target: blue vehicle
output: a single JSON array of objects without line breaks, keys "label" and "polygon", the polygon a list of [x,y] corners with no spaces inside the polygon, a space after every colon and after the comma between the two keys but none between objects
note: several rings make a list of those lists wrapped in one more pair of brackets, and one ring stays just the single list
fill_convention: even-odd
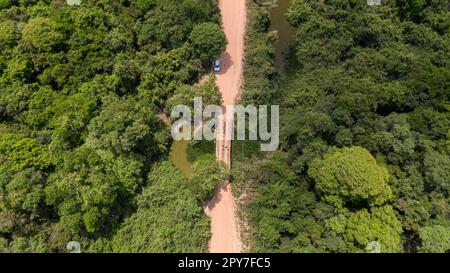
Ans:
[{"label": "blue vehicle", "polygon": [[221,70],[221,61],[220,59],[216,59],[214,62],[213,67],[213,71],[216,72],[220,72]]}]

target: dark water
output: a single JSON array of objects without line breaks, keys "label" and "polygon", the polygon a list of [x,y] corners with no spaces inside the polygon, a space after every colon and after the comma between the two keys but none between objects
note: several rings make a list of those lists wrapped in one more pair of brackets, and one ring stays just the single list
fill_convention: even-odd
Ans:
[{"label": "dark water", "polygon": [[278,70],[283,70],[288,56],[290,52],[290,47],[293,43],[295,39],[295,35],[296,29],[290,25],[286,18],[286,14],[290,6],[291,0],[277,0],[274,6],[268,8],[271,18],[271,22],[270,31],[277,31],[279,39],[275,44],[275,65]]}]

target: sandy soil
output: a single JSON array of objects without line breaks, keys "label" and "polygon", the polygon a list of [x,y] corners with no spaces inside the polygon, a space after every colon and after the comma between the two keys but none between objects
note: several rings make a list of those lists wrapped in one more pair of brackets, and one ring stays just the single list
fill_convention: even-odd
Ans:
[{"label": "sandy soil", "polygon": [[[217,74],[217,83],[223,98],[223,106],[234,104],[239,95],[241,84],[244,49],[244,38],[246,22],[246,7],[245,0],[219,0],[219,6],[222,17],[222,25],[228,41],[228,46],[221,56],[222,64],[222,71]],[[210,243],[210,252],[233,253],[242,252],[242,245],[238,229],[238,220],[235,214],[235,201],[232,195],[229,181],[225,181],[217,190],[215,196],[205,209],[211,219],[212,237]],[[227,140],[216,140],[216,159],[222,161],[231,167],[231,141]],[[226,131],[230,129],[225,125],[229,119],[225,115],[220,118],[221,122],[225,126],[219,126],[218,131],[218,135],[224,135]],[[227,112],[232,112],[230,107]]]}]

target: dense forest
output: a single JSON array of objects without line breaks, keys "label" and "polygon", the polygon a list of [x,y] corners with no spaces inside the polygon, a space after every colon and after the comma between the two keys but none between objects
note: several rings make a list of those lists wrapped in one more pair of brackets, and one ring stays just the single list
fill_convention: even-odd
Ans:
[{"label": "dense forest", "polygon": [[207,252],[210,233],[209,220],[202,210],[202,202],[210,197],[215,186],[223,176],[223,167],[215,163],[213,157],[201,156],[194,164],[197,175],[187,178],[168,161],[168,152],[171,144],[170,127],[159,119],[160,114],[170,112],[168,106],[177,103],[190,103],[194,95],[203,95],[212,102],[220,103],[220,97],[213,77],[200,85],[196,83],[209,71],[211,62],[225,47],[226,38],[219,24],[220,20],[216,0],[83,0],[80,6],[68,6],[64,0],[0,0],[0,252],[66,252],[66,244],[71,240],[81,242],[82,252]]},{"label": "dense forest", "polygon": [[450,102],[450,8],[448,0],[386,0],[379,6],[368,6],[365,1],[351,0],[316,1],[312,0],[292,0],[287,19],[298,30],[285,73],[277,73],[273,67],[275,33],[269,32],[270,18],[268,12],[259,5],[265,1],[255,1],[252,5],[246,52],[245,80],[243,98],[246,103],[265,104],[279,104],[281,109],[280,150],[270,154],[239,159],[233,166],[234,189],[240,201],[240,213],[248,223],[244,236],[251,252],[365,252],[370,242],[378,242],[382,252],[450,252]]},{"label": "dense forest", "polygon": [[[188,158],[192,163],[192,175],[183,174],[168,158],[171,145],[170,126],[164,117],[177,104],[191,104],[194,96],[202,96],[205,103],[220,104],[221,99],[214,77],[206,77],[213,61],[225,47],[226,39],[220,27],[216,0],[82,0],[81,5],[70,6],[63,0],[0,0],[0,252],[67,252],[67,242],[81,242],[82,252],[207,252],[210,235],[210,221],[201,208],[225,175],[225,167],[215,162],[213,142],[195,142],[188,146]],[[370,242],[378,242],[382,252],[450,252],[450,8],[448,0],[385,0],[381,6],[368,6],[365,0],[292,0],[287,19],[296,29],[296,38],[284,71],[276,71],[274,64],[276,33],[269,31],[270,17],[261,0],[250,0],[242,99],[243,104],[279,104],[281,109],[280,150],[263,155],[255,142],[233,141],[232,188],[240,204],[239,213],[245,223],[242,234],[250,252],[365,252]]]}]

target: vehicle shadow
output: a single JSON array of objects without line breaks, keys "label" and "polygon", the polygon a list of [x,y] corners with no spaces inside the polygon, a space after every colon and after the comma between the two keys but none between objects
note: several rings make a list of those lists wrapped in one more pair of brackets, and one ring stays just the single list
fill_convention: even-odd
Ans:
[{"label": "vehicle shadow", "polygon": [[215,74],[220,75],[222,75],[226,73],[233,64],[233,62],[231,59],[231,55],[227,52],[223,52],[220,57],[221,63],[221,71]]}]

